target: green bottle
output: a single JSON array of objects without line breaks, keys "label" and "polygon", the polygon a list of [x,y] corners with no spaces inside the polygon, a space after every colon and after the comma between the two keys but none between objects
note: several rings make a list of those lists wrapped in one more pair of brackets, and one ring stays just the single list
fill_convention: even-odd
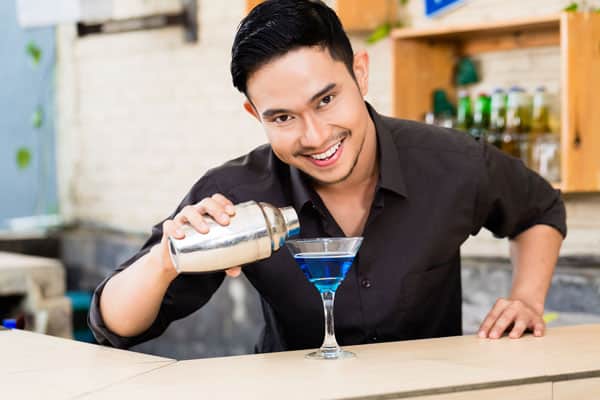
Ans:
[{"label": "green bottle", "polygon": [[470,129],[472,125],[472,121],[471,100],[466,90],[460,90],[458,94],[457,118],[456,121],[456,128],[462,130],[466,132]]},{"label": "green bottle", "polygon": [[475,104],[475,108],[473,116],[473,125],[471,129],[470,128],[470,133],[473,137],[478,138],[484,137],[486,133],[490,126],[491,104],[491,100],[489,96],[484,93],[480,93],[477,99]]},{"label": "green bottle", "polygon": [[503,89],[497,87],[493,92],[491,98],[490,128],[486,138],[489,143],[501,149],[502,137],[506,127],[506,114],[507,96]]}]

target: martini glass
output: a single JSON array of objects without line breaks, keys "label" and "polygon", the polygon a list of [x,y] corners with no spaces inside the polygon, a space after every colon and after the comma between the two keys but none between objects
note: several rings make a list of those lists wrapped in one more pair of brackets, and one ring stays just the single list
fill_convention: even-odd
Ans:
[{"label": "martini glass", "polygon": [[323,343],[319,350],[306,355],[307,358],[316,359],[335,359],[356,357],[354,353],[342,350],[337,343],[335,336],[333,311],[335,292],[345,277],[352,264],[356,254],[362,242],[363,237],[341,237],[339,238],[321,238],[288,240],[286,243],[295,260],[311,283],[316,287],[320,294],[323,302],[325,319],[325,335]]}]

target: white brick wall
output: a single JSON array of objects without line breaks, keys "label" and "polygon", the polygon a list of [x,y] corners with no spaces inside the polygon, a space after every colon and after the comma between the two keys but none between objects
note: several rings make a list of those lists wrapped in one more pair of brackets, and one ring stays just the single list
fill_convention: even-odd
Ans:
[{"label": "white brick wall", "polygon": [[[183,32],[178,28],[110,35],[96,35],[77,40],[71,27],[61,27],[58,37],[59,49],[58,81],[59,103],[59,175],[61,203],[65,215],[127,230],[144,231],[171,211],[194,181],[209,168],[246,152],[265,141],[261,127],[242,110],[242,96],[232,88],[229,72],[230,49],[235,30],[245,7],[243,0],[221,2],[201,0],[199,4],[199,43],[189,45],[182,40]],[[543,83],[553,92],[559,91],[558,48],[550,48],[487,54],[479,58],[485,80],[475,89],[488,90],[497,85],[506,86],[517,84],[531,88]],[[400,11],[417,26],[488,21],[555,13],[568,4],[569,0],[470,0],[454,11],[432,21],[424,18],[422,0],[411,0],[406,9]],[[388,39],[367,48],[362,37],[351,37],[356,50],[366,47],[371,56],[371,78],[368,98],[383,114],[391,111],[390,44]],[[600,227],[600,222],[590,218],[591,214],[600,215],[600,196],[569,198],[570,226]],[[171,9],[173,1],[154,1],[129,0],[120,3],[118,16],[138,15],[149,9]]]}]

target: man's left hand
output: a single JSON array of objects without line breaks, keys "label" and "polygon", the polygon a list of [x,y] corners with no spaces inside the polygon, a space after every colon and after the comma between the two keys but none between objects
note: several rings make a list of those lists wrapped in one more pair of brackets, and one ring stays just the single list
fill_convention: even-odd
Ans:
[{"label": "man's left hand", "polygon": [[479,338],[486,338],[495,339],[499,338],[511,327],[509,337],[515,339],[520,338],[526,330],[533,331],[534,336],[544,336],[545,326],[542,314],[521,300],[500,298],[496,302],[491,311],[490,311],[481,325],[478,334]]}]

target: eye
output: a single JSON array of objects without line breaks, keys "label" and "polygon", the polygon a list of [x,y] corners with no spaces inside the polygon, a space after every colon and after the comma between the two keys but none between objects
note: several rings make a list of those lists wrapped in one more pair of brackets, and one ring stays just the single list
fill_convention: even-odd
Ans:
[{"label": "eye", "polygon": [[285,114],[281,115],[280,115],[274,118],[273,121],[274,122],[277,124],[282,124],[290,121],[293,118],[289,115]]},{"label": "eye", "polygon": [[322,107],[332,102],[334,97],[333,95],[328,95],[324,97],[320,100],[319,107]]}]

